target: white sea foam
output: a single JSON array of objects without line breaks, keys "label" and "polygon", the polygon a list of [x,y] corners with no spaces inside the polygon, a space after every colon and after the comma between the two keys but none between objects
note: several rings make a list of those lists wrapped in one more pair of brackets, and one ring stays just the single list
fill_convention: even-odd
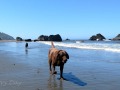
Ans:
[{"label": "white sea foam", "polygon": [[[54,45],[57,46],[67,47],[72,48],[85,49],[98,50],[102,50],[107,51],[116,52],[120,53],[120,44],[113,44],[99,43],[72,43],[74,42],[69,43],[59,42],[54,42]],[[47,42],[46,42],[43,41],[39,43],[43,43],[48,45],[51,45],[51,42]]]}]

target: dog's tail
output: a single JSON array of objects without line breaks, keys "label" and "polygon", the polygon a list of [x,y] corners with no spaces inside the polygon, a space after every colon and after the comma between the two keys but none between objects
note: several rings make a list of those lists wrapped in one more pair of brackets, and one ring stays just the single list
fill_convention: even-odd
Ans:
[{"label": "dog's tail", "polygon": [[55,47],[53,43],[52,41],[51,44],[52,48],[56,48]]}]

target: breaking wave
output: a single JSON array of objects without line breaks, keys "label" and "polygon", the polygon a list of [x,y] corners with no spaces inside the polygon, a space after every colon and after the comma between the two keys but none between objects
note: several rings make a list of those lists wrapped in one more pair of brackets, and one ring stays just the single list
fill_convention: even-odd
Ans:
[{"label": "breaking wave", "polygon": [[[107,51],[116,52],[120,53],[120,44],[116,44],[106,43],[83,43],[69,42],[70,43],[66,42],[54,42],[54,43],[55,46],[59,46],[71,48],[85,49],[94,50],[102,50]],[[51,45],[51,42],[48,42],[44,41],[46,42],[42,41],[39,43],[48,44],[46,45]]]}]

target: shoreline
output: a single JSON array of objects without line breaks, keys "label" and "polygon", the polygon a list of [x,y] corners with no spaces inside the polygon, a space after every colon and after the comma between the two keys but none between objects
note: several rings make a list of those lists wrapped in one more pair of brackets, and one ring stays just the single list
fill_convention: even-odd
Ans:
[{"label": "shoreline", "polygon": [[[67,80],[61,81],[58,79],[59,75],[59,73],[56,75],[50,75],[48,69],[48,67],[37,67],[37,68],[29,66],[29,65],[16,62],[16,60],[14,57],[10,57],[9,54],[5,55],[3,54],[5,53],[0,53],[0,58],[4,58],[1,60],[0,61],[0,89],[5,90],[11,89],[14,90],[18,89],[16,90],[41,90],[39,89],[46,90],[55,90],[53,89],[62,90],[68,90],[73,89],[80,90],[78,89],[87,90],[112,90],[115,88],[117,89],[115,90],[119,90],[120,86],[119,85],[119,77],[120,73],[118,73],[119,68],[119,64],[102,62],[93,62],[83,61],[76,65],[71,65],[71,63],[68,63],[68,65],[65,65],[65,69],[63,75],[66,79]],[[75,68],[70,68],[69,66],[73,67]],[[81,71],[78,71],[79,70]],[[69,72],[70,71],[72,72]]]},{"label": "shoreline", "polygon": [[[36,48],[28,48],[28,50],[27,55],[24,48],[22,47],[18,47],[20,48],[14,50],[8,51],[0,51],[0,89],[3,90],[10,90],[8,89],[15,90],[25,90],[69,90],[73,89],[78,90],[114,90],[114,89],[118,90],[120,89],[119,82],[120,84],[119,78],[120,80],[120,71],[119,73],[120,67],[119,68],[120,63],[118,62],[114,62],[100,61],[101,59],[103,60],[104,59],[105,61],[104,55],[100,60],[99,56],[103,53],[98,52],[98,57],[96,58],[92,55],[96,55],[91,51],[86,53],[85,50],[81,50],[65,48],[69,53],[70,57],[68,61],[65,65],[63,75],[66,80],[61,81],[60,79],[59,81],[59,67],[56,67],[57,75],[51,75],[49,72],[48,58],[47,57],[49,47],[45,46],[46,45],[41,46],[37,43],[35,43]],[[17,47],[21,45],[21,43],[17,43]],[[75,52],[79,53],[79,56],[74,53]],[[35,46],[34,45],[33,43],[30,47],[31,47]],[[93,53],[91,56],[89,56],[91,52],[92,53]],[[112,60],[116,60],[114,57]],[[22,53],[17,53],[15,52],[21,52]]]},{"label": "shoreline", "polygon": [[[0,40],[0,44],[2,42],[28,42],[23,40],[23,41],[12,40]],[[31,42],[33,42],[32,40]]]},{"label": "shoreline", "polygon": [[0,40],[0,42],[18,42],[15,40]]}]

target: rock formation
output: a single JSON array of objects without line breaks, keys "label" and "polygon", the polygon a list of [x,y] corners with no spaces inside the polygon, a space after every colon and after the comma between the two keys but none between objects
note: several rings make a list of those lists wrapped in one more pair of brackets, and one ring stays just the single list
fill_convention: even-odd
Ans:
[{"label": "rock formation", "polygon": [[38,37],[38,40],[43,41],[48,41],[48,36],[44,35],[42,35]]},{"label": "rock formation", "polygon": [[67,41],[71,40],[67,38],[68,39],[64,39]]},{"label": "rock formation", "polygon": [[97,40],[98,41],[106,39],[104,36],[99,33],[100,34],[92,35],[94,36],[90,37],[90,40]]},{"label": "rock formation", "polygon": [[49,35],[51,36],[42,35],[38,37],[38,40],[43,41],[62,41],[62,39],[60,35],[58,34],[56,35]]},{"label": "rock formation", "polygon": [[22,41],[24,40],[20,37],[16,37],[16,41]]},{"label": "rock formation", "polygon": [[112,39],[114,40],[120,40],[120,34],[119,34],[114,38]]},{"label": "rock formation", "polygon": [[48,39],[50,41],[62,41],[62,39],[60,35],[58,34],[56,35],[50,35]]},{"label": "rock formation", "polygon": [[32,40],[30,39],[25,39],[26,42],[32,42]]}]

